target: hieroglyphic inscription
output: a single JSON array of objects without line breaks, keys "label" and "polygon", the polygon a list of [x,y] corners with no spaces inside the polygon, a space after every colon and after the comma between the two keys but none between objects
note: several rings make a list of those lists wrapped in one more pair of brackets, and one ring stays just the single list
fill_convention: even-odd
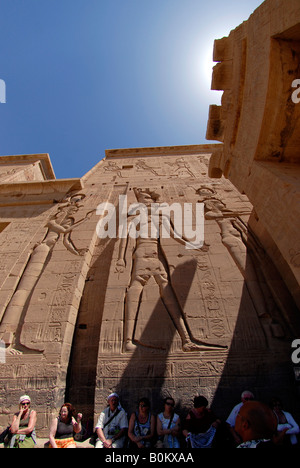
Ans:
[{"label": "hieroglyphic inscription", "polygon": [[[61,236],[64,247],[73,254],[80,256],[84,255],[86,249],[77,249],[71,238],[71,234],[73,230],[87,220],[94,210],[86,214],[84,218],[76,222],[73,216],[80,209],[82,200],[85,198],[85,194],[70,194],[66,199],[64,203],[60,204],[55,214],[51,216],[46,225],[47,232],[43,240],[35,246],[29,258],[17,288],[12,297],[4,313],[0,326],[0,336],[14,352],[22,352],[18,347],[16,332],[25,309],[29,305],[28,302],[44,270],[45,265],[49,262],[54,248]],[[27,326],[23,324],[19,346],[28,346],[31,339],[27,340],[25,330],[31,328],[27,322]]]},{"label": "hieroglyphic inscription", "polygon": [[[59,275],[59,282],[51,303],[39,306],[42,314],[38,319],[34,325],[31,321],[34,317],[31,318],[29,313],[25,321],[21,335],[21,343],[28,348],[43,351],[47,342],[62,342],[62,324],[68,321],[74,324],[77,316],[71,317],[70,312],[72,315],[72,308],[70,309],[74,296],[76,296],[76,290],[79,274],[76,267],[76,262],[72,262],[75,272],[70,271],[70,266],[68,262],[65,264],[66,271]],[[44,297],[45,303],[48,295],[44,293]],[[75,314],[75,309],[73,312]]]},{"label": "hieroglyphic inscription", "polygon": [[[191,334],[184,319],[183,312],[177,298],[170,280],[169,273],[167,267],[167,259],[163,259],[164,252],[160,245],[160,235],[156,237],[144,238],[138,237],[136,240],[136,247],[132,259],[133,263],[132,274],[130,284],[126,294],[125,307],[124,340],[124,351],[134,351],[137,345],[145,345],[140,341],[135,340],[134,332],[140,304],[140,299],[144,289],[150,279],[154,279],[159,288],[160,297],[176,328],[180,336],[182,343],[182,349],[185,351],[195,351],[200,349],[221,348],[223,346],[213,344],[205,337],[194,339]],[[154,191],[139,188],[134,190],[138,201],[148,208],[159,199],[159,194]],[[125,267],[125,254],[127,246],[127,237],[124,236],[120,244],[119,258],[116,264],[120,267]],[[146,228],[151,221],[151,215],[149,209],[144,223]],[[177,237],[175,239],[181,243],[186,244],[186,239]],[[157,226],[161,226],[161,218],[157,218]],[[148,347],[156,347],[150,343]]]}]

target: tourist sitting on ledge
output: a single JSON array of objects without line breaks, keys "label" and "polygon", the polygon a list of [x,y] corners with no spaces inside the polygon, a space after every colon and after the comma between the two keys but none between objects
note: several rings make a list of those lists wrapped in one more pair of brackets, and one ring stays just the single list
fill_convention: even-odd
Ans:
[{"label": "tourist sitting on ledge", "polygon": [[73,406],[69,403],[64,403],[59,412],[59,416],[52,421],[50,428],[49,442],[50,442],[49,448],[77,448],[73,435],[80,432],[82,428],[81,426],[82,414],[78,412],[77,418],[74,417],[75,413]]},{"label": "tourist sitting on ledge", "polygon": [[154,415],[150,411],[150,401],[146,398],[141,398],[139,402],[138,412],[131,415],[129,422],[128,436],[130,440],[130,448],[150,448],[153,444],[153,440],[155,432],[155,419]]},{"label": "tourist sitting on ledge", "polygon": [[156,448],[180,448],[180,443],[178,437],[180,434],[180,420],[179,415],[174,412],[175,402],[172,397],[166,397],[164,401],[164,411],[160,413],[157,417],[157,428],[158,440],[156,444]]},{"label": "tourist sitting on ledge", "polygon": [[299,426],[290,413],[286,411],[283,411],[283,405],[281,400],[277,397],[273,397],[270,403],[270,407],[272,408],[275,415],[278,421],[277,430],[283,437],[281,442],[284,447],[289,448],[297,446],[298,444],[297,433],[298,435],[300,431]]},{"label": "tourist sitting on ledge", "polygon": [[183,426],[183,434],[186,438],[187,444],[189,448],[211,448],[217,429],[221,423],[221,422],[208,407],[208,400],[203,396],[198,396],[194,398],[194,407],[188,414]]},{"label": "tourist sitting on ledge", "polygon": [[127,416],[124,410],[121,406],[119,396],[115,393],[113,393],[108,396],[108,405],[100,414],[96,427],[96,432],[98,437],[95,448],[123,448],[125,443],[128,424]]},{"label": "tourist sitting on ledge", "polygon": [[277,420],[275,415],[269,407],[263,403],[258,401],[246,401],[240,409],[236,419],[235,430],[241,438],[242,442],[237,448],[272,448],[276,447]]},{"label": "tourist sitting on ledge", "polygon": [[20,397],[19,404],[19,412],[14,415],[11,426],[8,430],[8,433],[5,439],[4,443],[5,448],[34,448],[36,444],[35,426],[37,419],[36,411],[30,409],[31,401],[29,395],[24,395]]}]

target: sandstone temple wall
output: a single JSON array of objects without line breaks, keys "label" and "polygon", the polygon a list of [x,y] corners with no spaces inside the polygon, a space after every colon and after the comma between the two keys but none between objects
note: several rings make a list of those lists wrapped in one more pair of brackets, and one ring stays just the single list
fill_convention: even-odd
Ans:
[{"label": "sandstone temple wall", "polygon": [[214,46],[214,61],[217,62],[213,70],[212,89],[223,90],[221,106],[210,105],[209,118],[207,129],[207,139],[219,141],[224,144],[211,157],[209,173],[211,177],[225,176],[237,187],[240,192],[246,194],[253,205],[254,209],[251,225],[284,278],[299,308],[300,305],[300,265],[299,258],[300,246],[299,242],[300,196],[300,101],[299,97],[300,75],[300,4],[298,0],[267,0],[253,12],[250,18],[235,29],[228,36],[216,40]]},{"label": "sandstone temple wall", "polygon": [[[219,144],[174,147],[107,150],[105,157],[81,179],[55,179],[48,155],[31,155],[5,158],[5,167],[0,165],[0,254],[1,258],[0,283],[0,341],[5,344],[5,360],[0,363],[0,426],[4,427],[16,409],[20,393],[29,393],[38,412],[38,434],[47,436],[51,418],[67,398],[84,414],[84,424],[92,425],[105,404],[107,395],[112,391],[118,392],[127,411],[132,411],[141,396],[149,396],[155,411],[159,411],[162,397],[172,394],[183,412],[189,407],[194,394],[204,394],[221,417],[225,417],[244,389],[250,387],[260,398],[268,398],[272,391],[288,398],[295,415],[298,390],[291,360],[291,343],[299,334],[298,310],[292,296],[263,246],[249,226],[253,211],[252,204],[226,178],[212,179],[207,175],[211,154],[219,148]],[[126,195],[129,207],[142,201],[180,207],[182,214],[187,203],[194,216],[185,218],[188,227],[196,229],[195,210],[201,206],[204,214],[204,246],[188,250],[182,236],[148,238],[147,242],[125,235],[121,238],[99,236],[99,223],[112,207],[120,214],[120,203]],[[137,212],[127,210],[128,226]],[[7,177],[18,173],[18,178],[8,182]]]},{"label": "sandstone temple wall", "polygon": [[[162,398],[169,395],[175,398],[178,412],[186,412],[196,394],[204,394],[220,418],[226,418],[244,389],[252,390],[258,399],[267,401],[274,395],[282,397],[295,419],[299,420],[299,368],[292,360],[292,342],[300,336],[299,188],[300,98],[294,88],[300,79],[300,0],[266,0],[249,18],[226,37],[215,41],[212,89],[223,90],[222,106],[210,106],[206,138],[218,144],[107,150],[104,158],[80,179],[56,179],[48,154],[5,156],[0,158],[0,429],[5,428],[17,409],[20,394],[28,393],[38,414],[37,432],[40,437],[48,436],[50,421],[65,401],[71,401],[84,416],[83,424],[91,430],[110,393],[117,390],[126,412],[131,413],[140,397],[150,397],[154,412],[160,411]],[[203,229],[204,243],[191,246],[191,233]],[[171,207],[170,235],[164,235],[168,211]],[[133,236],[134,229],[148,232],[148,236]]]}]

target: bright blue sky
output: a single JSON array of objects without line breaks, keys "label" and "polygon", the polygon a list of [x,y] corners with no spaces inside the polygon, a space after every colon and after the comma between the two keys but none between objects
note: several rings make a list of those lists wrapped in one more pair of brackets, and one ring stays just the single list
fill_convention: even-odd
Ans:
[{"label": "bright blue sky", "polygon": [[220,93],[210,90],[212,48],[214,39],[225,36],[248,17],[261,4],[262,0],[31,0],[0,0],[0,78],[6,82],[6,104],[0,103],[0,155],[49,153],[57,178],[81,177],[104,156],[105,149],[156,146],[166,146],[207,143],[205,137],[209,104],[220,103]]}]

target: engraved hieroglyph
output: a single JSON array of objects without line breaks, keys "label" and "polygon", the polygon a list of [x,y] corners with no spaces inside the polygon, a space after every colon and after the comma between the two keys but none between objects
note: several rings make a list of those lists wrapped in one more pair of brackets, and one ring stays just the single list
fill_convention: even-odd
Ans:
[{"label": "engraved hieroglyph", "polygon": [[10,352],[15,353],[21,352],[17,348],[22,346],[22,335],[19,343],[16,342],[16,333],[19,326],[22,315],[35,286],[56,243],[62,234],[63,240],[63,244],[72,254],[79,255],[83,255],[86,251],[77,250],[70,236],[72,231],[89,218],[86,216],[75,223],[73,215],[80,209],[80,202],[85,196],[81,194],[77,194],[68,196],[67,200],[59,206],[56,213],[50,218],[46,224],[47,232],[43,240],[34,247],[17,288],[12,297],[4,313],[0,327],[0,338],[10,347]]},{"label": "engraved hieroglyph", "polygon": [[[24,166],[24,182],[0,184],[0,294],[1,300],[0,321],[1,339],[6,342],[5,361],[0,367],[0,427],[6,427],[8,416],[14,414],[21,387],[30,394],[38,411],[38,433],[47,436],[50,419],[66,398],[84,413],[84,423],[92,427],[112,390],[118,392],[127,411],[132,411],[139,396],[149,396],[155,411],[159,410],[162,396],[172,395],[184,411],[195,394],[204,393],[221,416],[234,403],[242,385],[252,386],[259,394],[271,387],[292,396],[290,357],[290,345],[299,328],[293,302],[267,253],[249,226],[249,218],[255,215],[247,197],[239,193],[227,179],[209,179],[207,172],[210,156],[216,145],[108,150],[105,157],[81,179],[54,180],[49,168],[46,180],[28,182]],[[198,207],[204,215],[204,244],[195,248],[186,248],[192,240],[177,227],[175,211],[170,218],[170,236],[162,235],[166,219],[164,214],[151,209],[155,205],[173,207],[192,207],[191,217],[187,218],[190,233],[196,230]],[[114,208],[116,224],[123,215],[119,201],[124,195],[128,198],[126,232],[99,237],[98,223],[101,218],[110,219],[105,211],[96,210],[100,205]],[[144,238],[130,236],[131,229],[146,229],[154,221],[155,235]],[[145,217],[135,217],[137,204],[146,207]],[[29,165],[39,157],[29,156]],[[26,166],[26,156],[21,163]]]},{"label": "engraved hieroglyph", "polygon": [[[158,231],[157,235],[147,238],[138,237],[136,241],[136,246],[133,255],[133,260],[132,273],[129,287],[127,291],[125,302],[124,327],[124,351],[131,351],[135,349],[134,331],[142,293],[145,286],[152,277],[153,277],[159,288],[161,299],[167,311],[171,317],[180,336],[182,341],[182,349],[185,351],[191,351],[209,348],[219,347],[208,342],[193,340],[185,320],[175,293],[171,284],[170,277],[168,271],[167,261],[160,244],[160,235]],[[159,196],[158,194],[149,190],[139,188],[134,190],[138,202],[147,207],[148,212],[144,224],[140,222],[140,231],[146,230],[150,232],[153,215],[157,218],[155,223],[159,232],[164,219],[161,220],[159,212],[155,213],[151,210],[151,206],[158,202]],[[127,236],[121,240],[120,253],[117,265],[122,267],[125,266],[125,246],[127,242]],[[176,237],[176,240],[183,243],[188,242],[182,237]],[[127,229],[130,230],[130,222]],[[205,246],[201,248],[204,250]]]},{"label": "engraved hieroglyph", "polygon": [[[224,91],[221,106],[210,107],[207,137],[222,144],[120,149],[107,150],[103,159],[80,179],[56,180],[48,154],[3,156],[0,161],[0,430],[6,428],[17,408],[20,392],[29,394],[38,414],[37,435],[48,437],[50,422],[64,401],[71,401],[84,416],[83,426],[92,429],[112,390],[118,392],[129,415],[140,396],[148,396],[154,413],[160,411],[162,398],[171,394],[183,416],[197,393],[205,395],[218,416],[225,420],[245,388],[252,390],[257,398],[268,401],[272,393],[283,397],[295,419],[299,421],[299,382],[295,381],[296,369],[291,360],[291,342],[300,336],[299,309],[300,299],[299,276],[299,122],[300,104],[292,101],[292,82],[299,77],[300,0],[266,0],[250,17],[227,37],[215,41],[212,88]],[[129,203],[153,203],[158,195],[164,204],[204,204],[204,248],[186,249],[183,237],[139,239],[97,236],[97,206],[110,203],[118,214],[120,196],[127,195]],[[128,211],[128,226],[133,219]],[[189,228],[196,228],[194,218]]]},{"label": "engraved hieroglyph", "polygon": [[[109,390],[117,389],[133,410],[132,394],[136,395],[136,389],[150,397],[154,406],[161,395],[172,394],[187,406],[191,394],[202,392],[212,399],[219,390],[230,400],[230,390],[239,372],[245,382],[273,381],[275,377],[268,375],[267,368],[282,368],[282,360],[288,363],[289,339],[295,333],[294,320],[287,314],[289,299],[282,308],[275,286],[281,283],[274,276],[274,267],[248,227],[248,221],[252,213],[252,207],[246,196],[241,194],[226,179],[216,180],[208,178],[207,170],[210,154],[205,147],[194,151],[179,148],[118,150],[107,151],[105,164],[112,160],[122,171],[122,177],[115,176],[110,180],[114,185],[114,193],[128,194],[128,205],[162,203],[171,204],[204,203],[204,217],[205,245],[200,249],[185,249],[185,238],[178,236],[133,239],[128,235],[114,241],[112,260],[107,276],[101,328],[99,332],[100,344],[97,357],[97,382],[95,394],[95,408],[100,409]],[[129,210],[126,230],[130,231],[130,222],[136,213]],[[151,223],[146,216],[144,224]],[[148,164],[140,165],[141,159]],[[287,374],[292,370],[287,366]]]}]

